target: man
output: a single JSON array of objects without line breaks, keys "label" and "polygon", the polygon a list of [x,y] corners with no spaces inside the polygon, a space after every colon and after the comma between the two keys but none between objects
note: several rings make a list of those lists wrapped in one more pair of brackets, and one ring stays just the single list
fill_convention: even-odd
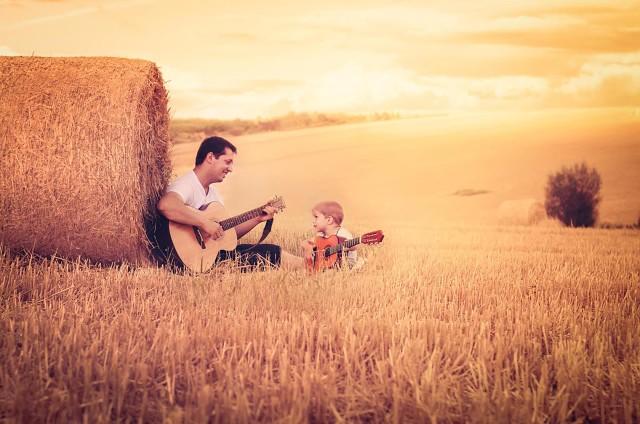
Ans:
[{"label": "man", "polygon": [[[184,224],[196,226],[204,233],[208,234],[215,240],[223,236],[224,231],[219,223],[206,218],[199,208],[204,205],[214,201],[223,203],[213,184],[222,182],[227,174],[232,172],[237,150],[235,146],[227,140],[221,137],[209,137],[202,142],[197,152],[194,169],[171,183],[157,205],[159,212],[169,220]],[[261,244],[247,252],[251,245],[241,244],[233,251],[220,251],[216,263],[228,259],[237,259],[241,265],[255,268],[265,261],[273,266],[288,269],[298,269],[304,267],[304,262],[302,258],[282,250],[280,246],[269,244]],[[263,215],[240,224],[230,231],[236,231],[238,240],[260,223],[272,218],[275,211],[272,207],[266,206]]]}]

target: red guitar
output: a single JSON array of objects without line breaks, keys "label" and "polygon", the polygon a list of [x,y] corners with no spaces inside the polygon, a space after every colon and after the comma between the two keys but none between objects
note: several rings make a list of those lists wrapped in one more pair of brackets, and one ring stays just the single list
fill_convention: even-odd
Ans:
[{"label": "red guitar", "polygon": [[316,237],[314,247],[305,254],[305,264],[307,269],[311,271],[318,271],[333,267],[338,262],[339,258],[345,250],[353,247],[359,244],[376,244],[382,242],[384,235],[381,230],[371,232],[367,233],[362,236],[340,243],[338,237],[334,235],[325,238],[320,236]]}]

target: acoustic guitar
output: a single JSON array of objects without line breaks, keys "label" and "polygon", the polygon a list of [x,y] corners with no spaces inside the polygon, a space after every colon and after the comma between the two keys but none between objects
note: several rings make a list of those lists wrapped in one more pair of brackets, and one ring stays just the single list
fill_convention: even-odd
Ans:
[{"label": "acoustic guitar", "polygon": [[264,214],[263,209],[268,206],[275,208],[276,212],[280,212],[286,207],[281,197],[276,196],[264,205],[233,217],[229,218],[224,206],[218,202],[214,202],[204,205],[200,208],[208,219],[218,222],[224,231],[223,236],[215,240],[208,235],[203,234],[197,226],[181,224],[173,221],[169,221],[169,235],[176,253],[183,265],[191,271],[197,273],[205,272],[211,269],[220,250],[234,250],[237,246],[237,235],[235,231],[230,231],[240,224]]},{"label": "acoustic guitar", "polygon": [[359,244],[376,244],[382,242],[384,235],[381,230],[376,230],[365,234],[360,237],[340,242],[339,238],[335,235],[324,237],[319,236],[315,238],[314,247],[305,254],[305,265],[308,270],[313,271],[318,271],[330,268],[337,264],[344,251],[353,247]]}]

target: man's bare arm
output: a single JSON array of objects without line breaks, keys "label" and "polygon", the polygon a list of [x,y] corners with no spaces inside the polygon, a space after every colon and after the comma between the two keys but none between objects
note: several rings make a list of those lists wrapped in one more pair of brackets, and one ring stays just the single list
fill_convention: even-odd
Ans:
[{"label": "man's bare arm", "polygon": [[204,224],[204,218],[199,211],[186,205],[180,196],[174,192],[168,192],[162,196],[157,205],[158,210],[169,220],[184,224],[191,225],[200,226]]},{"label": "man's bare arm", "polygon": [[266,206],[264,209],[263,214],[258,217],[245,222],[235,227],[238,240],[260,223],[272,218],[276,210],[270,206]]},{"label": "man's bare arm", "polygon": [[221,227],[217,222],[207,219],[204,214],[200,211],[185,205],[181,197],[176,192],[168,192],[162,196],[157,205],[158,210],[169,220],[188,225],[193,225],[198,227],[216,239],[222,236],[224,232]]},{"label": "man's bare arm", "polygon": [[258,218],[254,218],[252,219],[247,221],[236,226],[235,229],[237,235],[238,240],[250,231],[257,225],[261,222],[263,222]]}]

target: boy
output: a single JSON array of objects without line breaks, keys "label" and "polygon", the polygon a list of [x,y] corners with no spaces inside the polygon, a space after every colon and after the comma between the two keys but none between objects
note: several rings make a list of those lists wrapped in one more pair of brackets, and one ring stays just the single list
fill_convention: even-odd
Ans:
[{"label": "boy", "polygon": [[[325,201],[317,204],[313,207],[312,212],[313,220],[312,224],[317,236],[328,238],[333,235],[337,236],[340,243],[354,238],[350,231],[349,231],[341,225],[344,218],[344,214],[342,206],[338,202],[332,201]],[[346,255],[342,258],[350,268],[355,266],[358,262],[357,253],[355,247],[345,251]],[[315,240],[309,239],[302,243],[305,251],[309,252],[313,249]]]}]

